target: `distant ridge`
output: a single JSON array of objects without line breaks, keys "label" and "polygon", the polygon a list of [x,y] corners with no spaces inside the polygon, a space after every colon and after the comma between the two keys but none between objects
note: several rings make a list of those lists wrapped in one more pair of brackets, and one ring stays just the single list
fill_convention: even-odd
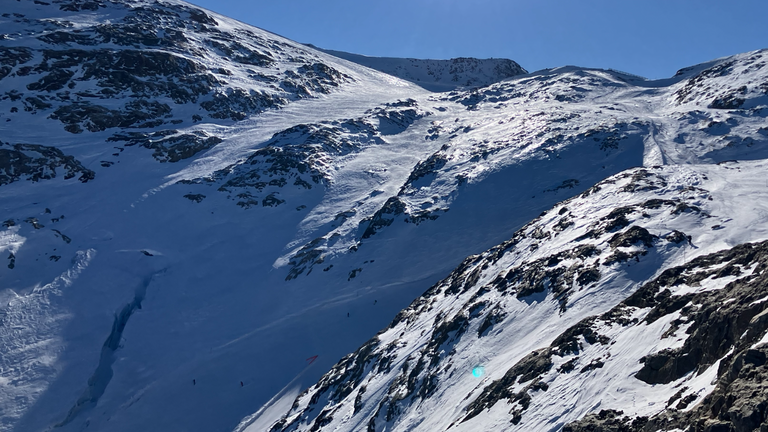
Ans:
[{"label": "distant ridge", "polygon": [[516,76],[529,73],[517,63],[509,59],[499,59],[493,58],[487,59],[467,58],[463,57],[446,60],[381,57],[372,57],[340,51],[322,49],[310,44],[306,45],[340,58],[386,73],[411,82],[433,92],[442,92],[454,90],[461,88],[482,87]]},{"label": "distant ridge", "polygon": [[612,68],[607,69],[612,72],[618,73],[624,75],[634,78],[647,81],[649,79],[648,78],[635,74]]}]

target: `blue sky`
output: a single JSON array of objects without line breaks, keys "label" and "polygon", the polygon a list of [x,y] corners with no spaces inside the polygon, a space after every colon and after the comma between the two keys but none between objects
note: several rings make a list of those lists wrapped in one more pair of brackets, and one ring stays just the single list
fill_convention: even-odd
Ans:
[{"label": "blue sky", "polygon": [[195,4],[300,42],[311,43],[320,47],[373,56],[428,58],[479,57],[511,58],[530,71],[565,65],[612,68],[652,78],[670,77],[679,69],[716,58],[761,48],[768,48],[768,0],[567,0],[259,0],[192,0]]}]

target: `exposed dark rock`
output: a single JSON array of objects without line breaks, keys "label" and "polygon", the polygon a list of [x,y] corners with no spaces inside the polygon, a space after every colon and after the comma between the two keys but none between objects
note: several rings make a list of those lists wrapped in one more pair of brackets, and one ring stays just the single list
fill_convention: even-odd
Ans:
[{"label": "exposed dark rock", "polygon": [[[673,350],[665,350],[642,359],[644,366],[637,374],[637,378],[649,383],[668,383],[694,370],[702,370],[724,356],[729,349],[744,340],[742,336],[746,330],[757,331],[755,327],[750,327],[750,320],[768,308],[766,302],[751,304],[766,294],[768,283],[760,272],[768,263],[768,246],[763,243],[757,245],[745,244],[720,253],[697,258],[688,265],[666,271],[654,283],[646,285],[627,300],[627,304],[653,308],[646,318],[648,322],[678,310],[692,324],[687,331],[689,335],[683,347]],[[727,284],[723,289],[682,296],[671,296],[665,287],[683,284],[696,286],[703,279],[737,275],[741,275],[741,269],[747,268],[755,262],[758,267],[749,275],[744,275],[738,280]],[[706,268],[716,264],[722,265],[714,270]],[[737,301],[725,302],[729,298]],[[693,303],[696,307],[685,307]]]},{"label": "exposed dark rock", "polygon": [[205,195],[201,194],[187,194],[183,196],[191,201],[198,203],[202,202],[206,197]]},{"label": "exposed dark rock", "polygon": [[[584,286],[599,281],[601,273],[597,266],[588,265],[584,261],[594,255],[599,253],[599,249],[593,245],[583,244],[574,248],[514,267],[503,276],[498,278],[492,284],[498,290],[504,292],[510,287],[514,287],[512,292],[519,298],[523,298],[547,290],[552,293],[560,301],[562,309],[566,307],[568,296],[575,283],[579,286]],[[575,263],[566,266],[561,262],[572,259],[578,259]]]},{"label": "exposed dark rock", "polygon": [[624,415],[623,411],[611,410],[602,410],[598,413],[594,414],[589,414],[579,421],[568,424],[561,430],[564,432],[631,432],[643,430],[643,428],[649,419],[642,417],[632,419]]},{"label": "exposed dark rock", "polygon": [[256,114],[274,106],[285,104],[286,100],[267,93],[261,93],[253,90],[233,89],[231,88],[224,92],[215,93],[211,100],[204,101],[200,103],[201,107],[210,113],[209,116],[218,119],[222,119],[243,120],[252,114]]},{"label": "exposed dark rock", "polygon": [[415,166],[406,182],[406,184],[410,185],[422,178],[430,174],[434,174],[446,165],[447,159],[445,155],[441,152],[437,152],[425,160],[420,162]]},{"label": "exposed dark rock", "polygon": [[56,109],[50,118],[59,120],[66,125],[65,130],[74,133],[80,133],[84,128],[91,132],[96,132],[111,128],[137,127],[142,128],[158,126],[164,122],[160,119],[172,111],[168,105],[155,101],[150,101],[143,99],[139,99],[127,103],[123,110],[114,110],[87,102],[75,102],[69,105],[63,105]]},{"label": "exposed dark rock", "polygon": [[500,322],[507,316],[507,312],[501,307],[497,306],[491,310],[480,325],[478,329],[478,337],[482,337],[486,334],[488,330],[492,329],[494,325]]},{"label": "exposed dark rock", "polygon": [[[644,366],[635,377],[649,383],[669,383],[691,372],[702,371],[721,358],[716,389],[690,411],[680,411],[689,407],[698,397],[693,393],[685,395],[685,388],[669,400],[667,410],[651,418],[619,418],[620,413],[613,414],[611,422],[603,422],[594,414],[566,426],[563,430],[580,431],[596,430],[644,432],[679,428],[694,432],[722,431],[741,432],[760,430],[768,423],[768,368],[766,364],[768,348],[765,344],[752,348],[768,331],[768,303],[757,301],[766,297],[766,268],[768,264],[768,242],[755,244],[743,244],[728,250],[696,258],[683,266],[668,269],[657,278],[644,286],[614,310],[613,315],[625,306],[651,308],[644,321],[652,322],[662,316],[679,311],[683,320],[691,324],[686,331],[688,336],[681,348],[664,350],[641,359]],[[709,290],[682,296],[672,296],[666,287],[681,285],[697,286],[701,280],[734,275],[741,277],[718,290]],[[753,268],[748,274],[740,269]]]},{"label": "exposed dark rock", "polygon": [[285,200],[283,200],[277,197],[277,192],[273,192],[265,197],[262,201],[262,206],[265,207],[274,207],[279,205],[285,203]]},{"label": "exposed dark rock", "polygon": [[612,248],[625,247],[630,247],[638,243],[642,243],[647,248],[653,247],[654,241],[658,238],[652,235],[644,228],[637,226],[633,226],[625,231],[615,235],[609,240],[609,244]]},{"label": "exposed dark rock", "polygon": [[556,192],[562,189],[571,189],[578,185],[579,184],[579,180],[575,179],[566,179],[568,180],[564,180],[561,184],[557,186],[552,189],[548,189],[543,192]]},{"label": "exposed dark rock", "polygon": [[17,65],[29,62],[33,57],[32,50],[24,47],[0,47],[0,81],[10,74]]},{"label": "exposed dark rock", "polygon": [[593,327],[596,322],[596,318],[589,317],[569,328],[557,337],[550,346],[552,352],[561,357],[572,354],[579,354],[583,348],[580,342],[581,337],[588,343],[593,344],[599,343],[604,345],[610,342],[610,339],[598,333]]},{"label": "exposed dark rock", "polygon": [[102,7],[106,7],[103,0],[73,0],[66,2],[59,5],[60,10],[64,11],[77,12],[86,10],[89,11],[95,11]]},{"label": "exposed dark rock", "polygon": [[[680,429],[692,432],[743,432],[764,431],[768,425],[768,369],[764,362],[768,348],[764,345],[756,349],[745,350],[729,357],[729,361],[721,366],[716,388],[713,392],[705,397],[701,403],[689,411],[684,411],[697,397],[693,393],[681,399],[675,408],[670,408],[650,418],[644,417],[635,418],[621,417],[622,412],[613,412],[610,416],[602,413],[588,415],[578,421],[565,426],[563,431],[596,431],[641,432]],[[681,398],[681,393],[676,398]]]},{"label": "exposed dark rock", "polygon": [[730,93],[726,94],[718,97],[713,100],[707,108],[724,109],[735,109],[739,108],[744,104],[745,100],[742,96],[747,93],[747,86],[743,86]]},{"label": "exposed dark rock", "polygon": [[382,135],[392,135],[400,133],[404,131],[416,121],[432,113],[420,111],[417,102],[413,99],[407,99],[391,103],[387,103],[382,107],[378,107],[367,111],[366,114],[378,122],[377,129]]},{"label": "exposed dark rock", "polygon": [[704,70],[695,76],[689,79],[683,87],[678,90],[675,94],[677,96],[676,100],[678,104],[689,102],[697,96],[712,89],[707,84],[708,79],[724,76],[730,74],[735,64],[735,60],[730,61],[722,62]]},{"label": "exposed dark rock", "polygon": [[[335,365],[328,373],[324,375],[315,387],[318,388],[311,398],[310,405],[316,406],[322,396],[328,395],[328,400],[332,402],[340,401],[352,393],[361,382],[367,367],[382,361],[382,357],[375,350],[379,345],[378,339],[374,338],[361,347],[355,355],[351,354],[346,356]],[[270,432],[288,431],[293,424],[285,422],[278,422],[270,430]],[[317,416],[321,423],[332,420],[328,412],[324,411]],[[298,417],[295,421],[301,420]]]},{"label": "exposed dark rock", "polygon": [[55,229],[50,230],[53,231],[57,237],[61,238],[64,242],[68,244],[71,243],[71,238],[62,233],[59,230]]},{"label": "exposed dark rock", "polygon": [[666,180],[662,177],[654,174],[646,169],[638,169],[632,175],[631,180],[627,185],[622,188],[622,191],[627,192],[635,192],[656,190],[667,185]]},{"label": "exposed dark rock", "polygon": [[319,237],[306,244],[295,254],[293,256],[289,263],[292,267],[287,276],[286,275],[286,280],[294,279],[304,272],[308,267],[311,271],[312,265],[323,263],[323,250],[317,248],[324,239]]},{"label": "exposed dark rock", "polygon": [[41,224],[37,218],[33,217],[29,217],[24,220],[24,222],[31,224],[33,228],[37,230],[38,229],[44,228],[44,225]]},{"label": "exposed dark rock", "polygon": [[152,157],[161,162],[177,162],[191,157],[202,151],[209,149],[222,142],[221,138],[209,135],[206,131],[192,131],[188,133],[180,133],[179,131],[170,129],[151,133],[135,132],[118,133],[107,139],[107,141],[114,142],[124,141],[126,146],[140,145],[142,147],[154,150]]},{"label": "exposed dark rock", "polygon": [[127,91],[131,96],[147,98],[167,95],[177,103],[195,102],[202,95],[210,93],[219,82],[199,64],[176,54],[158,51],[120,50],[90,50],[69,49],[65,50],[43,50],[43,63],[37,67],[41,70],[50,70],[51,78],[41,78],[63,86],[69,78],[64,79],[65,74],[71,76],[75,73],[69,69],[82,70],[82,75],[72,81],[72,88],[80,81],[96,81],[96,85],[100,90],[92,97],[103,98],[112,98]]},{"label": "exposed dark rock", "polygon": [[238,200],[237,205],[245,209],[251,208],[252,207],[256,207],[260,205],[258,198],[253,196],[250,192],[244,192],[237,195]]},{"label": "exposed dark rock", "polygon": [[362,268],[357,268],[350,271],[348,277],[348,281],[352,281],[350,280],[354,278],[362,271]]},{"label": "exposed dark rock", "polygon": [[56,91],[62,89],[73,76],[75,72],[61,69],[54,69],[38,81],[27,85],[27,89],[35,91],[48,91],[46,92]]},{"label": "exposed dark rock", "polygon": [[614,210],[608,215],[601,219],[607,221],[607,222],[603,230],[607,232],[618,230],[616,229],[622,229],[630,225],[630,223],[626,216],[635,212],[635,208],[631,206],[621,207]]},{"label": "exposed dark rock", "polygon": [[[300,124],[274,134],[265,146],[255,151],[246,159],[214,174],[210,181],[224,180],[220,190],[230,192],[237,188],[254,189],[260,192],[269,187],[282,187],[289,183],[307,190],[312,189],[314,184],[319,184],[331,178],[328,162],[331,157],[342,156],[360,151],[368,146],[383,144],[380,134],[371,120],[370,113],[365,118],[324,122],[316,124]],[[406,108],[396,107],[392,108],[388,105],[385,109],[377,109],[370,112],[383,113]],[[205,178],[197,181],[207,181]]]},{"label": "exposed dark rock", "polygon": [[62,151],[54,147],[31,144],[18,144],[12,145],[0,144],[0,186],[24,179],[32,181],[47,180],[57,177],[57,168],[66,180],[79,175],[78,179],[84,183],[95,178],[95,173],[85,167],[73,157],[65,155]]},{"label": "exposed dark rock", "polygon": [[43,101],[41,98],[32,96],[24,98],[25,111],[35,113],[39,110],[44,110],[52,107],[52,104]]},{"label": "exposed dark rock", "polygon": [[656,199],[650,199],[642,204],[641,206],[646,209],[658,209],[664,206],[676,206],[678,203],[672,200]]},{"label": "exposed dark rock", "polygon": [[476,416],[486,409],[490,408],[499,401],[505,399],[510,403],[518,402],[523,410],[527,409],[531,399],[528,390],[533,387],[533,383],[527,386],[517,393],[511,392],[513,384],[531,381],[549,371],[553,365],[551,358],[551,348],[546,348],[541,350],[534,351],[522,359],[505,373],[504,377],[487,386],[478,398],[473,401],[467,408],[467,413],[462,422],[466,421]]},{"label": "exposed dark rock", "polygon": [[[745,347],[741,354],[732,356],[731,368],[765,368],[767,347],[764,351],[748,348],[768,331],[768,304],[754,302],[766,295],[762,268],[768,264],[768,242],[757,245],[741,245],[730,250],[697,258],[684,266],[667,270],[655,280],[645,285],[624,302],[600,317],[588,318],[565,331],[546,349],[535,352],[535,358],[543,354],[550,360],[538,359],[538,364],[550,363],[552,354],[560,356],[579,354],[582,350],[579,341],[605,344],[611,341],[595,331],[596,325],[601,322],[631,325],[637,322],[627,320],[623,311],[627,306],[651,308],[645,320],[651,322],[661,316],[681,310],[687,322],[693,323],[687,331],[689,335],[683,347],[677,350],[665,350],[642,359],[645,365],[636,377],[650,383],[668,383],[696,369],[702,370],[724,355],[734,345]],[[588,416],[567,426],[564,430],[583,431],[601,430],[614,431],[649,431],[647,424],[669,426],[672,416],[662,422],[659,415],[653,419],[620,417],[621,413],[602,413]],[[684,283],[691,285],[709,277],[715,278],[742,273],[734,271],[736,267],[750,268],[755,262],[759,263],[751,274],[727,285],[724,289],[677,297],[669,295],[669,291],[660,291],[662,287]],[[502,399],[520,402],[523,408],[510,414],[513,422],[523,414],[527,403],[524,396],[506,394],[504,390],[516,382],[507,376],[487,388],[489,394],[484,394],[471,405],[467,420]],[[732,417],[748,427],[736,426],[730,416],[720,418],[716,421],[734,431],[749,431],[765,419],[768,395],[755,402],[747,402],[746,407]],[[605,363],[602,359],[596,358],[581,368],[582,373],[602,367]],[[574,358],[557,369],[561,373],[568,373],[575,369],[578,358]],[[677,409],[683,409],[695,399],[690,395],[683,397],[681,392]],[[528,357],[509,371],[508,375],[513,375],[532,360]],[[675,423],[679,428],[685,426],[685,417],[680,417]],[[741,396],[754,401],[755,390]],[[721,366],[719,374],[721,381],[728,370]],[[519,381],[536,380],[536,376],[525,376]],[[698,408],[699,413],[711,412],[711,408]],[[706,427],[693,429],[699,431],[711,430]],[[724,302],[727,297],[737,301]],[[692,304],[701,305],[696,307],[686,306]]]},{"label": "exposed dark rock", "polygon": [[629,130],[633,127],[647,127],[646,123],[637,121],[629,123],[625,122],[617,122],[611,125],[607,125],[594,128],[577,135],[577,139],[585,139],[589,138],[598,143],[600,149],[607,152],[618,149],[621,142],[628,137]]},{"label": "exposed dark rock", "polygon": [[667,235],[663,237],[667,242],[678,244],[684,242],[691,244],[692,238],[690,235],[687,235],[682,232],[677,230],[672,230],[674,231]]},{"label": "exposed dark rock", "polygon": [[362,236],[363,239],[368,239],[384,227],[391,225],[394,220],[394,217],[403,214],[405,210],[405,205],[398,197],[390,197],[385,203],[374,215],[368,224]]},{"label": "exposed dark rock", "polygon": [[577,362],[579,361],[579,357],[576,357],[572,359],[563,364],[557,369],[558,373],[569,373],[573,371],[576,367]]},{"label": "exposed dark rock", "polygon": [[267,52],[261,52],[252,50],[236,41],[222,41],[211,39],[206,42],[212,47],[234,61],[243,64],[264,67],[268,67],[274,64],[274,58]]},{"label": "exposed dark rock", "polygon": [[306,64],[299,67],[296,72],[288,71],[284,74],[288,77],[280,83],[282,88],[300,98],[309,96],[313,93],[330,93],[331,89],[337,87],[342,83],[353,80],[351,77],[323,63]]}]

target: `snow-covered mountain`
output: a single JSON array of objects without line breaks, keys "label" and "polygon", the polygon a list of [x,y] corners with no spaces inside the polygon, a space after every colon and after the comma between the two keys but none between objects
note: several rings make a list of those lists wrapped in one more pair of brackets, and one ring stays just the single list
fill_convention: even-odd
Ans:
[{"label": "snow-covered mountain", "polygon": [[[625,417],[606,430],[669,430],[724,417],[739,430],[758,429],[765,418],[764,389],[768,296],[765,280],[766,215],[765,161],[708,165],[637,168],[606,179],[579,196],[563,202],[522,228],[509,240],[481,254],[470,256],[453,272],[396,316],[390,326],[343,360],[302,396],[273,430],[309,430],[309,425],[335,430],[556,430],[599,410],[600,416]],[[740,389],[732,385],[737,378],[745,382]],[[568,430],[597,430],[572,426]]]},{"label": "snow-covered mountain", "polygon": [[[585,116],[622,127],[594,139],[602,147],[631,147],[631,131],[637,130],[642,141],[644,165],[609,177],[576,197],[559,203],[497,246],[469,258],[395,317],[389,326],[341,362],[301,396],[271,430],[585,430],[756,430],[766,425],[765,367],[768,295],[762,272],[766,235],[764,161],[768,92],[764,51],[737,56],[681,71],[672,80],[649,82],[615,76],[609,82],[603,72],[572,69],[549,71],[476,91],[447,97],[474,110],[534,111],[538,101],[567,119],[559,123],[550,118],[537,129],[542,136],[552,128],[583,130],[543,142],[568,143],[598,135],[585,127]],[[568,155],[570,163],[584,164],[578,156]],[[729,163],[726,158],[755,160]],[[552,152],[563,158],[564,146]]]},{"label": "snow-covered mountain", "polygon": [[597,426],[672,430],[701,421],[701,430],[730,422],[739,431],[765,420],[765,398],[759,397],[765,352],[764,289],[760,281],[765,224],[763,167],[768,141],[768,51],[751,52],[685,69],[669,80],[650,81],[613,71],[568,67],[520,75],[486,87],[433,94],[414,84],[179,1],[21,0],[0,13],[0,196],[4,213],[0,249],[8,261],[0,270],[0,430],[187,430],[588,430]]},{"label": "snow-covered mountain", "polygon": [[[457,58],[446,60],[433,60],[405,58],[373,57],[333,50],[321,49],[325,53],[398,77],[416,84],[430,91],[439,92],[455,90],[462,88],[482,87],[528,72],[515,62],[508,59],[495,59]],[[311,48],[317,48],[309,43]]]}]

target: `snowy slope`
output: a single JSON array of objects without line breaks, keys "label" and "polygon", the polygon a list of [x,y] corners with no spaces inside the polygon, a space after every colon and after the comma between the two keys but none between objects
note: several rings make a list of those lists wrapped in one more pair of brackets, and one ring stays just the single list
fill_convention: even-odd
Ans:
[{"label": "snowy slope", "polygon": [[[301,124],[357,115],[391,100],[425,92],[405,82],[355,65],[341,64],[323,53],[180,2],[54,2],[50,5],[17,1],[2,19],[3,39],[2,119],[3,249],[7,264],[2,267],[3,292],[0,421],[2,430],[39,430],[56,424],[77,429],[87,423],[96,429],[140,426],[227,429],[291,379],[271,375],[266,365],[283,355],[296,361],[287,365],[290,374],[300,371],[307,356],[320,353],[328,364],[387,322],[384,317],[366,329],[355,329],[338,345],[282,347],[283,338],[233,342],[265,325],[277,326],[281,335],[294,324],[287,319],[281,328],[275,317],[297,314],[316,305],[313,298],[298,302],[289,290],[304,291],[305,287],[289,287],[276,293],[271,288],[286,278],[271,267],[306,214],[284,206],[252,215],[217,193],[201,203],[176,181],[188,172],[208,175],[253,152],[276,132]],[[333,314],[335,297],[344,296],[327,292],[317,293],[332,305],[321,309]],[[305,196],[305,205],[319,201],[323,194],[318,187]],[[183,393],[196,377],[201,399]],[[222,355],[237,365],[230,368],[216,358]],[[211,158],[203,155],[214,145],[217,151]],[[328,320],[322,313],[304,319]],[[225,397],[227,387],[238,393]],[[205,374],[225,374],[205,380]],[[203,406],[221,414],[213,417]],[[239,119],[261,113],[258,119]],[[148,319],[136,326],[141,314]]]},{"label": "snowy slope", "polygon": [[[729,362],[740,333],[733,331],[725,343],[663,381],[636,379],[644,358],[684,345],[686,337],[669,328],[686,322],[678,311],[685,302],[650,320],[651,304],[642,308],[624,299],[667,269],[699,256],[765,238],[763,162],[743,165],[699,165],[728,158],[757,159],[765,158],[765,52],[755,52],[693,68],[666,82],[637,81],[603,72],[568,68],[447,97],[477,112],[492,107],[500,112],[516,107],[527,127],[533,123],[529,113],[541,103],[566,118],[560,123],[544,110],[534,115],[545,118],[534,131],[545,139],[541,149],[562,157],[563,146],[591,136],[603,148],[629,146],[635,129],[644,143],[644,165],[672,164],[660,173],[630,170],[554,210],[514,235],[510,241],[469,259],[400,314],[387,329],[336,365],[322,380],[301,396],[271,430],[556,430],[599,408],[628,414],[618,425],[662,412],[665,401],[686,400],[681,409],[698,402],[714,389],[719,361]],[[513,145],[495,146],[485,141],[485,158],[444,147],[429,159],[430,193],[449,182],[442,172],[481,173],[494,154],[512,150]],[[733,92],[735,76],[746,108],[725,110],[716,102]],[[398,206],[406,215],[419,192],[405,185],[398,195]],[[727,317],[746,324],[763,309],[749,306],[746,312],[738,308]],[[759,284],[734,304],[761,304],[764,288]],[[717,289],[734,279],[728,278],[700,289],[695,282],[685,295]],[[486,113],[476,126],[498,127],[506,122]],[[688,265],[708,278],[708,260]],[[524,146],[534,140],[524,127],[516,131]],[[626,315],[643,324],[628,328],[616,315]],[[471,372],[480,365],[488,374],[481,381],[473,378]],[[681,96],[700,86],[711,89],[688,99]],[[751,334],[750,343],[760,340],[767,328],[759,327]],[[752,263],[739,263],[746,270],[742,279],[751,278]],[[569,154],[570,163],[585,164],[581,158]],[[585,131],[591,117],[599,126]],[[700,338],[688,343],[702,351]],[[537,175],[536,168],[524,171],[528,177]],[[722,257],[709,259],[722,266]],[[518,298],[509,300],[508,288]],[[603,348],[613,342],[617,350]],[[553,128],[558,135],[546,137]],[[565,187],[580,183],[564,181]],[[539,362],[535,356],[550,357]]]},{"label": "snowy slope", "polygon": [[[749,53],[692,68],[667,81],[648,82],[610,71],[570,68],[542,71],[475,90],[433,94],[413,84],[177,1],[55,1],[16,1],[0,20],[0,202],[4,211],[0,248],[8,263],[0,269],[0,347],[0,430],[265,430],[287,412],[300,391],[318,381],[341,357],[359,347],[430,286],[445,278],[469,255],[478,254],[506,240],[543,211],[613,175],[637,166],[765,158],[765,52]],[[626,288],[579,315],[596,314],[616,306]],[[752,222],[729,215],[739,242],[759,240],[741,228]],[[367,407],[380,402],[389,384],[382,379],[380,392],[368,391]],[[718,211],[728,213],[744,204],[734,200]],[[547,346],[546,334],[532,342],[531,348]],[[718,249],[714,236],[700,247]],[[528,354],[509,349],[507,360]]]},{"label": "snowy slope", "polygon": [[[455,90],[461,88],[482,87],[519,75],[528,73],[520,65],[510,59],[492,59],[456,58],[448,60],[436,60],[403,58],[373,57],[333,50],[321,49],[322,51],[332,55],[400,78],[414,83],[430,91],[439,92]],[[312,44],[307,46],[315,48]]]},{"label": "snowy slope", "polygon": [[[271,430],[308,430],[312,426],[336,430],[556,430],[594,410],[621,410],[631,418],[652,415],[664,410],[666,400],[684,398],[691,407],[713,389],[719,363],[732,351],[751,319],[767,309],[765,284],[760,283],[744,294],[726,284],[762,276],[766,257],[763,244],[756,257],[730,248],[748,241],[764,241],[768,234],[765,183],[757,174],[767,167],[763,161],[631,170],[603,181],[580,196],[563,202],[516,233],[512,239],[479,255],[470,256],[457,269],[402,311],[386,329],[334,367],[321,381],[299,397],[292,410]],[[691,339],[708,338],[698,332],[722,302],[753,306],[739,316],[722,345],[715,335],[712,348],[703,343],[693,348],[705,352],[686,365],[659,372],[643,364],[643,358],[683,347],[681,355],[689,355]],[[750,329],[747,348],[765,336],[768,325]],[[653,294],[668,286],[672,301]],[[707,255],[725,249],[727,257]],[[723,324],[709,322],[709,333]]]}]

